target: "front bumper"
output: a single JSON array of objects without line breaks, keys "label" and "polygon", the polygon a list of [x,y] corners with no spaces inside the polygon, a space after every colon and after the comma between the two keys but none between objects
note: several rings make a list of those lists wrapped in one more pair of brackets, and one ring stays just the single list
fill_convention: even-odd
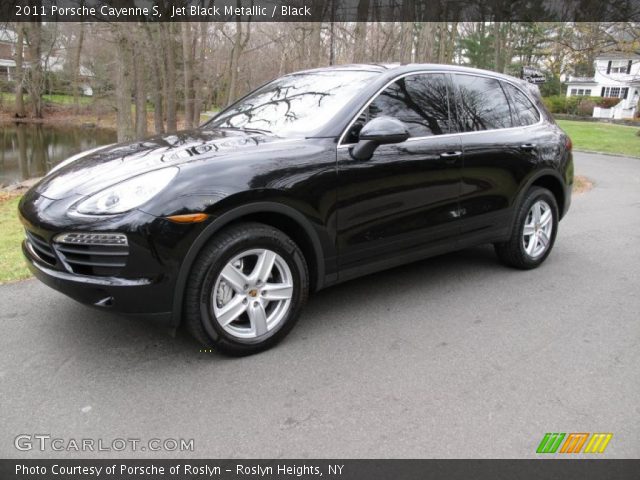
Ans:
[{"label": "front bumper", "polygon": [[[19,207],[19,217],[25,228],[27,237],[22,246],[28,267],[35,277],[47,285],[82,303],[124,314],[146,317],[174,327],[180,320],[172,315],[175,303],[182,300],[175,295],[178,273],[187,252],[203,225],[199,224],[177,224],[139,210],[133,210],[122,215],[114,216],[78,218],[68,214],[69,207],[77,198],[50,200],[31,190],[24,195]],[[127,235],[126,249],[107,246],[99,252],[88,247],[88,251],[80,251],[75,243],[62,244],[57,240],[60,233],[78,233]]]},{"label": "front bumper", "polygon": [[151,278],[130,279],[126,278],[79,275],[54,269],[41,263],[26,239],[21,246],[29,269],[34,276],[50,287],[82,303],[107,310],[112,310],[120,313],[145,317],[166,325],[171,322],[171,310],[165,311],[159,311],[153,306],[159,304],[159,291],[163,290],[161,283]]}]

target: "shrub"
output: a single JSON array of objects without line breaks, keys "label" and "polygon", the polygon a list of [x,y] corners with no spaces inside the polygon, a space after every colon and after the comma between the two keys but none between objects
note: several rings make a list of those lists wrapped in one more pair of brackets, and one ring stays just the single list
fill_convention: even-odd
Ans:
[{"label": "shrub", "polygon": [[598,97],[596,100],[596,105],[602,108],[610,108],[618,104],[621,100],[620,98],[614,97]]},{"label": "shrub", "polygon": [[596,104],[591,98],[587,97],[587,98],[582,99],[579,103],[577,107],[577,115],[582,116],[593,116],[593,110]]},{"label": "shrub", "polygon": [[604,99],[597,97],[591,97],[577,96],[567,97],[563,95],[557,95],[548,97],[542,99],[551,113],[555,113],[582,116],[591,116],[593,113],[593,109],[596,105],[601,106],[599,102]]}]

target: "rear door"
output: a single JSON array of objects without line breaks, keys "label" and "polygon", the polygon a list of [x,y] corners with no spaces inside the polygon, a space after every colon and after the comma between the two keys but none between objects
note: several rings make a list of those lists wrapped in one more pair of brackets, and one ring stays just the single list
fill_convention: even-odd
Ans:
[{"label": "rear door", "polygon": [[[362,113],[346,137],[346,144],[338,147],[338,239],[340,279],[350,278],[349,269],[360,269],[367,264],[371,271],[393,264],[393,260],[412,252],[422,251],[440,243],[451,245],[457,233],[456,225],[461,178],[461,148],[459,135],[452,133],[450,121],[450,84],[448,75],[439,73],[424,73],[405,76],[393,82],[380,93]],[[362,125],[377,116],[389,116],[400,120],[408,127],[411,137],[403,143],[378,146],[371,159],[364,161],[354,159],[350,154],[350,148],[357,140],[357,134]]]},{"label": "rear door", "polygon": [[486,241],[492,241],[509,233],[511,216],[523,179],[537,166],[544,127],[538,111],[518,88],[508,82],[476,74],[454,73],[453,78],[456,101],[455,123],[461,134],[462,148],[464,154],[460,200],[461,236],[470,244]]}]

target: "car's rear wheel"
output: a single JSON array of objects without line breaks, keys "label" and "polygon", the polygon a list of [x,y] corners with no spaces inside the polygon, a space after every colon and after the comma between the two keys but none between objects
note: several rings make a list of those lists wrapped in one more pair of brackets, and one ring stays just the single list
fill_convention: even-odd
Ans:
[{"label": "car's rear wheel", "polygon": [[297,320],[299,313],[307,298],[309,285],[307,267],[302,253],[296,244],[284,233],[267,225],[255,223],[244,223],[232,226],[217,235],[201,252],[191,272],[187,287],[185,299],[186,327],[195,338],[204,345],[231,355],[247,355],[269,348],[285,337]]},{"label": "car's rear wheel", "polygon": [[507,242],[495,244],[495,249],[498,256],[504,263],[510,266],[522,269],[530,269],[538,266],[549,256],[554,244],[558,227],[558,207],[555,197],[549,190],[539,187],[534,187],[528,191],[519,208],[513,230],[510,238]]}]

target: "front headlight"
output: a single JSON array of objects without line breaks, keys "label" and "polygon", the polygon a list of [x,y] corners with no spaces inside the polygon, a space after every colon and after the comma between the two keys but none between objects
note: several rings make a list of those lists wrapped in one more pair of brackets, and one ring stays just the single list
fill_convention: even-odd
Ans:
[{"label": "front headlight", "polygon": [[115,214],[125,212],[139,206],[148,201],[166,187],[179,171],[178,167],[168,167],[139,175],[107,188],[95,194],[78,204],[77,211],[83,214]]}]

